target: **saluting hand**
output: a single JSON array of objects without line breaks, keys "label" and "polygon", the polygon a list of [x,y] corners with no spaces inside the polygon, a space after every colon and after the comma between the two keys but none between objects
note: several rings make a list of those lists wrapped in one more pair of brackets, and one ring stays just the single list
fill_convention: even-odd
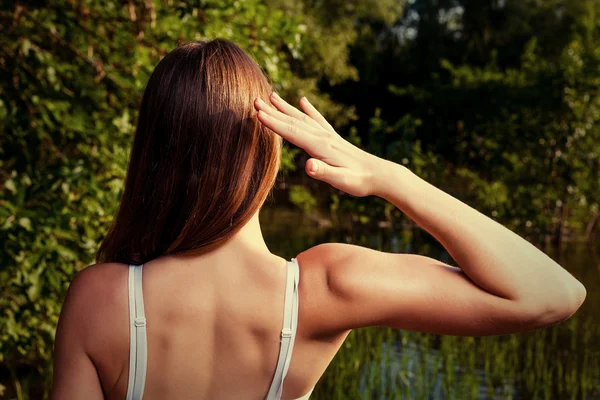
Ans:
[{"label": "saluting hand", "polygon": [[276,94],[272,93],[269,99],[275,108],[271,107],[258,97],[255,101],[255,106],[258,111],[258,118],[263,124],[286,140],[305,150],[312,158],[306,161],[305,169],[308,175],[325,182],[349,194],[360,197],[375,194],[378,189],[378,176],[391,162],[377,157],[355,146],[340,136],[314,106],[304,96],[300,100],[300,105],[304,113],[289,104]]}]

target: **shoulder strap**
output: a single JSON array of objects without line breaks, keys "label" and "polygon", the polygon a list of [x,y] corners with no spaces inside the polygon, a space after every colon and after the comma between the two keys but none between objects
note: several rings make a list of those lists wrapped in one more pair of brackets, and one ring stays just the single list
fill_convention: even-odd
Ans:
[{"label": "shoulder strap", "polygon": [[272,383],[266,398],[266,400],[279,399],[282,393],[283,383],[288,371],[290,362],[297,328],[298,314],[298,295],[299,273],[299,267],[295,258],[287,262],[287,271],[286,288],[284,304],[284,311],[283,328],[281,332],[281,340],[279,356],[277,365]]},{"label": "shoulder strap", "polygon": [[135,400],[142,399],[145,385],[147,364],[147,350],[146,321],[144,309],[142,286],[142,273],[143,265],[130,265],[128,283],[129,304],[130,338],[129,373],[127,395],[126,400]]}]

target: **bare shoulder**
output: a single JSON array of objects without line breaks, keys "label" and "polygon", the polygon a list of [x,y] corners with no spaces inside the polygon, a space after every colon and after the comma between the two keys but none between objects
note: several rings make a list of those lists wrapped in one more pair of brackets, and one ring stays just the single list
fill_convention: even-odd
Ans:
[{"label": "bare shoulder", "polygon": [[71,283],[69,290],[77,290],[81,287],[90,288],[96,286],[102,286],[108,280],[112,280],[119,275],[127,274],[128,270],[127,265],[120,263],[100,263],[91,265],[79,271],[75,276]]},{"label": "bare shoulder", "polygon": [[310,279],[317,279],[326,284],[328,290],[339,292],[347,284],[351,284],[352,280],[360,279],[362,275],[370,275],[379,268],[387,268],[392,264],[397,265],[402,262],[409,263],[426,261],[432,259],[414,254],[402,254],[388,253],[357,245],[342,243],[324,243],[313,247],[298,255],[298,259],[302,267],[302,273],[310,275]]},{"label": "bare shoulder", "polygon": [[364,252],[372,252],[373,250],[354,245],[341,243],[323,243],[310,248],[301,253],[296,257],[300,267],[300,279],[299,292],[301,300],[299,307],[300,316],[303,321],[310,321],[309,324],[302,324],[299,328],[306,337],[319,338],[347,334],[352,327],[341,324],[331,316],[338,310],[338,305],[336,299],[339,295],[340,286],[338,277],[344,275],[344,271],[348,274],[357,274],[351,272],[352,266],[360,264],[360,258],[364,256]]},{"label": "bare shoulder", "polygon": [[108,326],[112,330],[123,323],[122,319],[127,317],[127,266],[119,263],[103,263],[87,267],[77,273],[70,285],[65,298],[61,312],[59,327],[71,331],[73,337],[81,337],[82,344],[88,353],[94,353],[98,336],[105,333]]},{"label": "bare shoulder", "polygon": [[321,261],[322,267],[328,266],[333,267],[336,265],[340,265],[340,262],[353,260],[358,261],[370,258],[378,255],[383,256],[388,253],[357,245],[342,243],[333,242],[320,244],[309,249],[298,255],[298,258],[308,259],[310,263],[314,263],[318,264],[317,260]]},{"label": "bare shoulder", "polygon": [[119,298],[126,286],[121,287],[120,283],[127,279],[128,270],[126,265],[118,263],[103,263],[89,266],[83,269],[76,274],[69,287],[65,301],[65,306],[76,306],[81,307],[97,305],[106,305]]},{"label": "bare shoulder", "polygon": [[77,273],[70,285],[62,307],[57,328],[54,346],[54,372],[51,399],[58,399],[97,399],[104,398],[103,389],[106,394],[118,379],[119,369],[113,367],[121,363],[122,354],[126,354],[127,346],[127,268],[122,264],[98,264],[85,268]]}]

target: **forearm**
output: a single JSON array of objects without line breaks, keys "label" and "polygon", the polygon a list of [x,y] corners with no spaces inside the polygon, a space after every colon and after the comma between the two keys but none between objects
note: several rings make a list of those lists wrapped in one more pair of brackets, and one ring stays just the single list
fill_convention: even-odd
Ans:
[{"label": "forearm", "polygon": [[548,307],[560,303],[578,307],[585,296],[585,290],[582,284],[549,257],[527,241],[505,227],[471,207],[420,178],[405,167],[388,162],[385,174],[381,175],[383,179],[375,187],[375,194],[393,203],[409,217],[443,244],[446,249],[466,275],[476,284],[490,293],[534,307]]}]

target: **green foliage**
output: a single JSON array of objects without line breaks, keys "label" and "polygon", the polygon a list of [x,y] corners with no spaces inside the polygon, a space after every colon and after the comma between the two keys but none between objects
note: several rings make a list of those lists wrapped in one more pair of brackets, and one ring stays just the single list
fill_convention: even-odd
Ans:
[{"label": "green foliage", "polygon": [[[0,244],[0,367],[10,369],[18,397],[36,396],[26,379],[48,381],[54,333],[63,296],[75,273],[93,261],[94,254],[116,210],[122,187],[141,94],[152,70],[163,55],[181,42],[219,37],[232,40],[251,53],[271,79],[276,90],[291,101],[305,94],[352,143],[410,168],[415,173],[530,238],[559,241],[582,235],[600,211],[600,60],[599,2],[593,0],[415,1],[379,0],[223,0],[73,1],[57,0],[44,7],[27,2],[0,4]],[[334,221],[371,225],[385,216],[388,222],[401,213],[380,198],[354,198],[314,181],[297,181],[304,173],[294,160],[302,152],[287,144],[282,151],[281,170],[290,181],[288,198],[306,212],[327,201]]]},{"label": "green foliage", "polygon": [[300,153],[300,149],[296,148],[290,148],[284,145],[282,148],[280,171],[284,175],[297,169],[294,160],[296,156]]},{"label": "green foliage", "polygon": [[[595,48],[585,51],[579,38],[575,36],[564,48],[557,59],[545,59],[540,53],[537,40],[533,39],[526,44],[519,68],[498,69],[494,59],[483,68],[466,66],[456,67],[446,61],[441,64],[451,74],[451,91],[472,91],[492,94],[488,99],[481,99],[478,107],[485,118],[464,118],[461,135],[464,158],[459,163],[466,166],[473,165],[467,174],[464,167],[457,168],[456,173],[471,183],[471,191],[478,205],[523,231],[532,231],[537,235],[556,235],[564,222],[562,214],[567,209],[580,211],[591,210],[588,200],[599,199],[599,156],[600,152],[599,101],[599,49]],[[512,188],[511,198],[507,197],[508,187]],[[581,232],[582,225],[573,227]]]},{"label": "green foliage", "polygon": [[[298,96],[300,89],[328,114],[335,113],[338,121],[353,116],[320,92],[315,84],[323,77],[333,81],[353,77],[353,68],[347,64],[347,46],[353,39],[351,27],[344,24],[358,15],[342,3],[327,6],[281,1],[246,0],[160,1],[128,2],[88,0],[79,2],[60,0],[47,7],[26,3],[2,5],[0,12],[0,241],[3,245],[0,251],[0,364],[14,371],[27,365],[48,378],[55,329],[64,294],[75,272],[94,261],[94,254],[116,210],[123,183],[140,98],[149,75],[161,57],[178,44],[191,40],[219,38],[230,39],[251,53],[278,88],[287,96]],[[294,171],[293,159],[299,150],[285,148],[282,155],[282,172]],[[336,9],[342,17],[337,23],[308,27]],[[315,204],[309,193],[293,189],[299,205],[308,208]],[[13,384],[22,392],[27,385],[15,373]],[[329,35],[326,43],[318,39],[321,34]],[[299,65],[311,67],[302,71]]]},{"label": "green foliage", "polygon": [[289,198],[292,203],[297,205],[301,207],[304,212],[310,212],[317,204],[316,199],[311,194],[309,190],[305,187],[301,185],[292,185],[289,189]]},{"label": "green foliage", "polygon": [[454,2],[424,1],[410,2],[403,17],[394,26],[370,24],[353,51],[363,86],[347,83],[335,89],[339,94],[354,89],[352,105],[357,110],[358,126],[367,149],[409,167],[425,179],[468,202],[534,241],[574,239],[583,236],[600,207],[600,127],[599,123],[600,67],[600,26],[597,19],[600,4],[593,0],[570,2],[560,0],[488,2],[465,0]]}]

